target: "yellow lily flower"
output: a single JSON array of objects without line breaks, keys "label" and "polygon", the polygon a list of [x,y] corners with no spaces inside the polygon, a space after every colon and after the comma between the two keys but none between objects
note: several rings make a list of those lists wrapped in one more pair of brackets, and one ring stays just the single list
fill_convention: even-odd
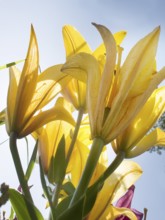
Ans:
[{"label": "yellow lily flower", "polygon": [[[59,114],[64,115],[64,117],[70,118],[70,124],[66,122],[67,120],[58,120],[52,121],[48,123],[43,127],[36,131],[34,135],[35,139],[38,139],[38,145],[39,153],[44,171],[46,173],[48,172],[52,156],[55,156],[56,151],[59,143],[63,135],[66,137],[70,135],[70,132],[73,127],[74,121],[71,114],[71,106],[61,97],[59,98],[58,98],[55,106],[60,110]],[[66,144],[66,152],[68,151],[67,146],[68,148],[68,144]]]},{"label": "yellow lily flower", "polygon": [[[105,48],[103,44],[100,45],[94,52],[92,51],[82,35],[72,26],[70,25],[65,25],[63,28],[63,36],[66,53],[66,58],[67,60],[72,56],[81,52],[85,52],[94,55],[100,64],[100,68],[102,68],[105,62]],[[71,102],[77,110],[81,108],[83,108],[85,113],[87,112],[86,93],[86,85],[85,83],[75,79],[72,79],[63,90],[62,92],[65,98]],[[118,46],[121,43],[124,38],[126,34],[126,32],[122,31],[115,34],[114,35],[115,40]],[[80,75],[81,73],[81,69],[79,73]]]},{"label": "yellow lily flower", "polygon": [[128,209],[124,208],[117,208],[112,205],[115,202],[126,192],[128,188],[136,182],[141,175],[142,174],[142,170],[140,166],[136,163],[132,161],[123,161],[122,163],[116,170],[105,182],[101,190],[98,195],[95,203],[94,206],[89,214],[90,215],[86,218],[89,220],[97,219],[102,220],[107,219],[111,220],[115,220],[118,216],[123,215],[127,216],[128,217],[132,220],[136,220],[136,216]]},{"label": "yellow lily flower", "polygon": [[[145,37],[138,42],[131,50],[122,66],[120,61],[116,62],[117,46],[114,38],[110,31],[105,26],[94,24],[102,36],[106,50],[106,59],[103,72],[100,71],[100,63],[92,55],[85,53],[80,53],[72,57],[66,62],[62,68],[62,71],[84,82],[87,77],[87,102],[90,122],[91,128],[92,138],[101,137],[105,143],[109,143],[117,136],[128,127],[129,124],[143,106],[149,97],[159,84],[165,78],[165,67],[158,72],[155,70],[155,58],[159,35],[160,31],[159,27],[155,29]],[[81,69],[82,77],[77,73]]]},{"label": "yellow lily flower", "polygon": [[165,132],[161,131],[160,129],[156,129],[148,134],[147,134],[149,131],[153,126],[164,111],[165,109],[165,87],[162,87],[155,90],[141,110],[129,125],[126,130],[119,135],[113,142],[112,145],[116,153],[120,151],[125,151],[126,153],[126,157],[133,157],[137,156],[141,154],[150,148],[156,145],[160,145],[164,146],[165,144]]},{"label": "yellow lily flower", "polygon": [[42,73],[43,74],[38,75],[39,63],[39,57],[38,50],[37,41],[33,27],[31,29],[31,34],[28,52],[22,72],[21,72],[15,67],[10,67],[10,80],[8,92],[7,105],[7,110],[6,121],[7,129],[9,136],[13,132],[17,133],[17,136],[20,138],[29,134],[51,120],[57,119],[59,111],[56,111],[54,107],[51,109],[43,111],[39,111],[48,103],[60,92],[62,87],[71,79],[66,76],[61,74],[61,65],[57,65],[49,68]]}]

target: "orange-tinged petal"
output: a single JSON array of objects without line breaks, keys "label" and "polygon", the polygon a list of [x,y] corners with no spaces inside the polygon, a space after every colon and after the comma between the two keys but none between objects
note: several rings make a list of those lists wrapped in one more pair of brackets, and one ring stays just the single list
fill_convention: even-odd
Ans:
[{"label": "orange-tinged petal", "polygon": [[17,94],[18,86],[21,74],[21,72],[14,66],[10,68],[9,71],[10,75],[9,73],[10,78],[9,85],[7,101],[7,111],[8,121],[7,119],[9,128],[10,130],[13,122],[13,121],[15,106]]},{"label": "orange-tinged petal", "polygon": [[83,37],[73,26],[69,25],[65,25],[62,30],[64,42],[65,47],[66,55],[67,58],[77,53],[81,52],[92,53],[92,52],[89,46]]},{"label": "orange-tinged petal", "polygon": [[[34,92],[36,87],[37,80],[38,74],[39,58],[37,41],[33,27],[31,27],[31,34],[29,48],[27,54],[27,56],[25,62],[20,79],[18,87],[16,100],[14,113],[13,120],[13,126],[16,127],[23,127],[24,122],[25,124],[24,117],[27,109],[31,101]],[[13,128],[13,130],[18,130],[14,128]],[[11,96],[10,99],[12,99]]]},{"label": "orange-tinged petal", "polygon": [[73,118],[71,113],[67,110],[61,101],[61,100],[58,101],[61,103],[58,103],[52,108],[48,110],[41,112],[35,116],[31,118],[29,122],[25,128],[24,130],[20,131],[19,137],[21,137],[25,136],[30,133],[31,133],[44,125],[50,122],[50,121],[57,120],[63,120],[69,123],[74,126],[75,124],[75,122]]},{"label": "orange-tinged petal", "polygon": [[108,206],[114,202],[122,196],[130,186],[134,184],[141,175],[142,171],[139,165],[136,163],[132,161],[123,161],[122,163],[116,170],[105,182],[103,187],[99,193],[96,200],[95,204],[89,216],[92,216],[91,220],[92,219],[100,219],[100,218],[104,213],[107,210]]},{"label": "orange-tinged petal", "polygon": [[156,129],[147,135],[143,137],[140,141],[134,148],[130,149],[131,150],[127,152],[127,157],[134,157],[139,155],[150,149],[152,147],[157,145],[160,146],[165,147],[165,132],[158,128]]}]

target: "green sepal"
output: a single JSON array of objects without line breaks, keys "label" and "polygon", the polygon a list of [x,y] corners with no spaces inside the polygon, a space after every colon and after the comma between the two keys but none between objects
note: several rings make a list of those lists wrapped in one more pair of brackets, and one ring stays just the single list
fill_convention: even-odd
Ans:
[{"label": "green sepal", "polygon": [[50,165],[48,173],[48,178],[51,183],[61,183],[63,180],[65,175],[66,167],[65,149],[65,140],[64,135],[63,135],[58,145],[57,150],[55,156],[52,156]]},{"label": "green sepal", "polygon": [[74,185],[69,181],[70,182],[66,182],[64,185],[63,184],[61,188],[64,190],[67,195],[72,195],[74,193],[75,189]]},{"label": "green sepal", "polygon": [[[27,181],[28,181],[30,177],[35,164],[37,153],[38,145],[38,141],[36,141],[36,143],[31,157],[30,161],[28,165],[28,168],[27,168],[25,177]],[[27,147],[28,149],[28,146]]]},{"label": "green sepal", "polygon": [[44,220],[43,216],[41,214],[37,208],[25,198],[25,196],[21,194],[17,191],[13,189],[9,189],[8,194],[9,192],[9,197],[10,201],[18,219],[21,220],[39,220]]}]

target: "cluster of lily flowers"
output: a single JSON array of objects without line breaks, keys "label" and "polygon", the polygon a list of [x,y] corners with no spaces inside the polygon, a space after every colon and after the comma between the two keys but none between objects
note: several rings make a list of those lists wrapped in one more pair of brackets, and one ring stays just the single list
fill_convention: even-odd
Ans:
[{"label": "cluster of lily flowers", "polygon": [[[122,54],[123,49],[121,45],[126,35],[125,30],[113,34],[105,26],[92,23],[102,37],[103,41],[93,52],[84,38],[75,28],[70,25],[64,26],[62,31],[66,53],[66,62],[52,66],[40,73],[39,68],[39,54],[36,36],[32,26],[29,47],[22,71],[12,64],[8,71],[10,75],[6,109],[0,113],[0,120],[5,123],[10,140],[10,148],[20,184],[21,193],[9,187],[7,191],[13,210],[11,219],[41,220],[45,219],[33,201],[28,182],[33,170],[34,162],[38,161],[40,169],[40,178],[46,200],[45,203],[50,210],[49,220],[128,220],[143,220],[143,213],[131,208],[131,203],[134,192],[134,184],[142,174],[141,166],[129,159],[136,157],[156,145],[165,146],[165,133],[158,128],[150,130],[165,110],[165,86],[157,87],[165,78],[165,67],[158,71],[155,58],[160,31],[159,27],[154,30],[135,44],[123,63]],[[27,137],[28,135],[32,136],[36,142],[27,170],[23,171],[17,144],[18,139]],[[113,159],[108,148],[113,148],[116,155]]]}]

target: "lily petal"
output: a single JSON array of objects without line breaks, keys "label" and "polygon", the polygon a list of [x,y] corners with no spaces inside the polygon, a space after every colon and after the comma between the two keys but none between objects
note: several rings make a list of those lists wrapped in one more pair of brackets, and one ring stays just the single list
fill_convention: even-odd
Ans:
[{"label": "lily petal", "polygon": [[99,68],[99,65],[97,61],[92,55],[85,53],[80,53],[73,56],[63,65],[62,70],[63,72],[68,74],[78,79],[79,80],[80,79],[79,76],[82,78],[79,73],[79,71],[83,71],[83,78],[88,77],[87,86],[87,100],[88,110],[90,117],[91,130],[93,130],[95,126],[94,123],[95,121],[96,123],[95,117],[96,111],[96,107],[99,90],[99,87],[101,76]]},{"label": "lily petal", "polygon": [[44,127],[42,129],[39,136],[38,137],[38,146],[41,159],[44,171],[47,173],[50,165],[50,163],[52,156],[54,156],[56,152],[58,144],[60,141],[62,136],[65,134],[66,137],[68,135],[71,128],[71,125],[63,121],[57,120],[59,121],[53,121],[49,123]]},{"label": "lily petal", "polygon": [[62,30],[64,43],[65,46],[66,56],[68,58],[73,55],[80,52],[85,52],[91,54],[92,52],[89,46],[83,37],[73,26],[69,25],[65,25]]},{"label": "lily petal", "polygon": [[142,139],[134,148],[129,151],[128,150],[127,157],[129,157],[129,158],[137,156],[143,153],[148,150],[152,147],[157,145],[160,146],[165,147],[165,132],[158,128],[156,129],[147,135],[142,138]]},{"label": "lily petal", "polygon": [[[137,220],[137,218],[133,212],[129,209],[125,208],[117,208],[113,206],[110,204],[102,215],[103,216],[100,216],[99,220],[116,220],[116,218],[122,215],[123,216],[127,217],[132,220]],[[92,218],[88,219],[90,220],[94,219]]]},{"label": "lily petal", "polygon": [[21,137],[25,136],[30,133],[31,133],[49,122],[55,120],[63,120],[69,123],[74,126],[75,124],[75,122],[72,116],[68,110],[65,107],[61,101],[61,98],[59,98],[56,105],[52,108],[48,110],[41,112],[37,115],[32,118],[31,119],[27,125],[24,130],[21,131],[19,137]]},{"label": "lily petal", "polygon": [[[31,101],[33,94],[35,90],[38,76],[39,57],[37,41],[33,27],[31,27],[31,34],[29,48],[27,54],[27,56],[25,62],[20,79],[18,88],[17,93],[16,101],[15,106],[13,121],[13,125],[18,127],[19,125],[23,126],[24,122],[24,116],[27,109]],[[13,129],[16,130],[18,129]]]},{"label": "lily petal", "polygon": [[100,219],[103,214],[108,208],[108,206],[120,198],[126,191],[130,186],[134,184],[137,179],[141,176],[142,172],[142,171],[139,165],[134,162],[130,161],[123,161],[123,162],[116,170],[105,182],[103,187],[98,195],[94,206],[89,216],[92,216],[91,219]]},{"label": "lily petal", "polygon": [[[161,88],[156,89],[144,106],[141,110],[133,120],[126,130],[124,132],[122,135],[121,141],[119,143],[120,146],[127,150],[130,149],[138,143],[142,138],[152,127],[164,111],[165,109],[165,87],[161,87]],[[147,114],[147,118],[146,116]]]},{"label": "lily petal", "polygon": [[[98,96],[98,99],[95,111],[96,111],[96,115],[98,116],[96,120],[97,120],[97,128],[95,128],[99,131],[102,126],[104,114],[105,106],[107,100],[107,96],[109,93],[109,89],[111,86],[112,81],[114,76],[114,71],[116,60],[116,43],[114,38],[110,31],[105,27],[101,25],[95,24],[94,25],[100,33],[103,39],[105,45],[106,51],[106,60],[100,84]],[[93,98],[91,98],[90,103],[92,99]]]},{"label": "lily petal", "polygon": [[36,88],[35,92],[34,93],[30,104],[28,109],[30,110],[26,112],[26,117],[30,117],[32,115],[38,110],[39,110],[47,104],[61,91],[63,87],[65,87],[67,83],[71,80],[71,77],[68,75],[66,75],[60,71],[62,66],[60,63],[59,65],[57,65],[50,67],[41,73],[38,77]]},{"label": "lily petal", "polygon": [[9,87],[8,91],[7,106],[8,106],[7,111],[8,121],[7,119],[8,125],[8,127],[11,128],[12,123],[13,125],[13,120],[15,108],[14,108],[16,101],[18,86],[21,74],[21,72],[14,66],[9,69],[10,82],[9,80]]},{"label": "lily petal", "polygon": [[[120,112],[124,102],[135,94],[135,92],[131,93],[131,89],[132,89],[135,83],[138,83],[138,77],[142,77],[141,73],[142,73],[148,64],[149,63],[155,59],[155,56],[160,30],[161,29],[157,28],[156,29],[144,38],[137,43],[133,48],[127,57],[126,60],[123,65],[120,72],[121,79],[119,85],[120,85],[119,90],[117,94],[111,107],[111,111],[107,118],[105,122],[104,131],[106,134],[108,129],[110,134],[110,132],[119,117]],[[146,84],[145,77],[143,77],[143,81],[145,85]],[[136,95],[140,95],[138,91],[140,90],[137,90],[137,94]],[[150,74],[152,75],[153,73],[151,70]],[[147,82],[147,86],[149,87],[148,84]]]},{"label": "lily petal", "polygon": [[71,172],[72,184],[73,182],[74,186],[77,186],[81,177],[83,170],[85,166],[86,162],[89,152],[89,151],[88,147],[87,147],[78,140],[77,140],[75,144],[75,147],[70,160],[69,165],[71,168]]}]

